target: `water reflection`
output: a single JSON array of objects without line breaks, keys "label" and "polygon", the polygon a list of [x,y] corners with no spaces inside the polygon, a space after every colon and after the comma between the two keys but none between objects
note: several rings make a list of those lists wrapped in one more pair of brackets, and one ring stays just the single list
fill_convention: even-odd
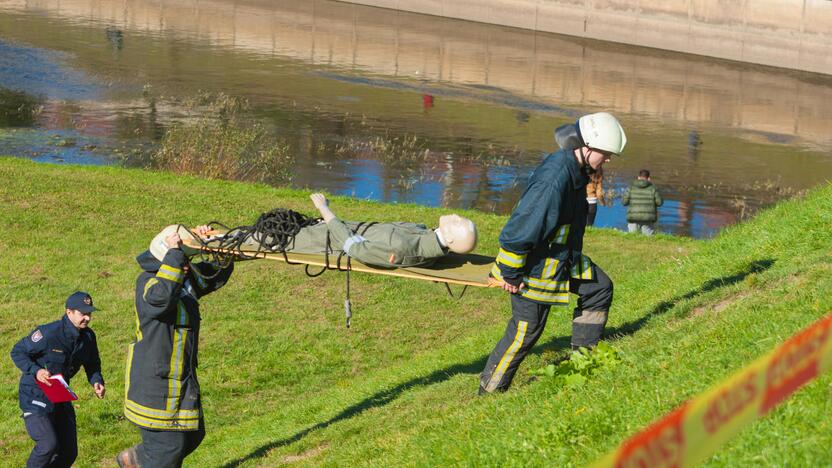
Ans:
[{"label": "water reflection", "polygon": [[[509,212],[542,152],[553,149],[552,129],[586,111],[609,109],[621,116],[631,140],[626,156],[613,163],[607,185],[620,193],[641,168],[650,169],[668,202],[661,210],[660,230],[702,237],[783,197],[827,180],[832,172],[832,109],[825,105],[832,95],[829,77],[764,68],[702,58],[325,1],[67,0],[59,2],[17,0],[0,5],[1,86],[44,97],[44,110],[35,125],[52,130],[64,129],[113,141],[99,143],[129,155],[142,148],[128,163],[141,164],[148,142],[158,142],[171,122],[188,117],[181,100],[203,89],[247,97],[254,105],[252,117],[262,120],[296,152],[293,184],[375,199]],[[378,147],[414,138],[419,151],[404,161],[384,160]],[[625,227],[623,207],[600,208],[596,225]],[[19,70],[26,70],[35,80],[22,79]]]}]

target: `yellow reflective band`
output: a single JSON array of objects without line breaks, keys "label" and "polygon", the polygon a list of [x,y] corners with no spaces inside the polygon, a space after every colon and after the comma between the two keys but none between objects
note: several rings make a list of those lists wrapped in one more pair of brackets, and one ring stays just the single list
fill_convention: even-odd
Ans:
[{"label": "yellow reflective band", "polygon": [[161,420],[172,419],[180,419],[187,420],[199,418],[199,409],[185,410],[179,410],[179,409],[172,411],[150,408],[139,404],[131,400],[125,399],[125,407],[128,408],[135,413],[146,418]]},{"label": "yellow reflective band", "polygon": [[149,278],[144,287],[143,296],[143,300],[147,300],[146,296],[150,288],[156,284],[158,284],[158,279],[154,278]]},{"label": "yellow reflective band", "polygon": [[500,281],[504,280],[503,279],[499,268],[497,264],[495,263],[492,268],[490,274],[496,279]]},{"label": "yellow reflective band", "polygon": [[133,352],[135,343],[131,343],[128,347],[128,352],[126,365],[125,380],[125,401],[129,401],[127,399],[130,386],[130,375],[132,364]]},{"label": "yellow reflective band", "polygon": [[520,255],[516,254],[506,250],[500,247],[496,261],[510,267],[515,268],[522,268],[525,264],[526,258],[526,254]]},{"label": "yellow reflective band", "polygon": [[136,322],[136,340],[137,342],[142,340],[143,336],[139,317],[138,312],[137,312],[135,316]]},{"label": "yellow reflective band", "polygon": [[545,291],[568,292],[569,282],[568,280],[562,281],[557,281],[545,280],[534,278],[529,277],[525,279],[529,286],[537,289],[541,289]]},{"label": "yellow reflective band", "polygon": [[562,225],[557,231],[553,242],[559,244],[566,244],[567,239],[570,231],[570,225]]},{"label": "yellow reflective band", "polygon": [[582,262],[584,265],[582,276],[582,279],[589,280],[593,279],[593,274],[591,266],[592,266],[591,262],[588,257],[582,255]]},{"label": "yellow reflective band", "polygon": [[559,262],[557,259],[550,258],[546,258],[543,274],[541,275],[542,279],[553,279],[557,270],[557,266]]},{"label": "yellow reflective band", "polygon": [[174,332],[168,379],[168,386],[167,407],[168,411],[172,411],[179,406],[179,395],[181,388],[182,368],[184,357],[184,349],[188,331],[188,328],[180,328],[188,323],[188,315],[183,303],[180,300],[177,304],[178,310],[176,324]]},{"label": "yellow reflective band", "polygon": [[181,269],[175,268],[165,264],[163,264],[157,272],[156,277],[166,279],[174,282],[179,283],[183,282],[184,278],[183,274]]},{"label": "yellow reflective band", "polygon": [[125,415],[128,420],[140,426],[160,430],[196,430],[199,426],[199,416],[192,418],[186,418],[176,417],[169,419],[162,419],[150,418],[137,413],[131,408],[125,407]]},{"label": "yellow reflective band", "polygon": [[573,278],[585,280],[593,280],[592,263],[588,257],[582,255],[580,259],[578,264],[572,266],[570,276]]},{"label": "yellow reflective band", "polygon": [[489,381],[487,388],[489,391],[493,391],[497,386],[502,378],[507,368],[522,345],[524,340],[527,328],[528,322],[524,321],[519,321],[517,331],[514,340],[507,350],[497,366]]},{"label": "yellow reflective band", "polygon": [[552,303],[561,303],[565,304],[569,302],[569,292],[555,292],[551,293],[538,291],[529,289],[524,289],[521,296],[531,299]]}]

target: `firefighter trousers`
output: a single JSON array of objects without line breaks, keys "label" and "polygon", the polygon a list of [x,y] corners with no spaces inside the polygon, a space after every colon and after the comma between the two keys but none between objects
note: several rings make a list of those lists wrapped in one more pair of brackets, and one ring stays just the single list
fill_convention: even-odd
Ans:
[{"label": "firefighter trousers", "polygon": [[[551,305],[536,303],[516,294],[511,294],[512,315],[507,324],[504,334],[492,352],[481,375],[480,386],[483,392],[504,391],[508,389],[519,366],[537,342],[545,327]],[[607,275],[594,264],[595,274],[593,280],[570,279],[570,292],[578,295],[577,306],[573,313],[572,330],[572,347],[594,347],[602,336],[613,297],[613,284]]]}]

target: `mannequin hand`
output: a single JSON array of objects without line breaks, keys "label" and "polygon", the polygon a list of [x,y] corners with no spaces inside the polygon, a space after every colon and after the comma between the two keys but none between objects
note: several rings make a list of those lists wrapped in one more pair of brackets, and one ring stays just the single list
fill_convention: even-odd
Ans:
[{"label": "mannequin hand", "polygon": [[322,208],[328,207],[328,201],[324,195],[320,193],[313,193],[310,197],[315,207],[320,210]]},{"label": "mannequin hand", "polygon": [[329,207],[328,201],[324,195],[320,193],[315,193],[309,196],[316,208],[317,208],[325,222],[328,222],[336,217]]}]

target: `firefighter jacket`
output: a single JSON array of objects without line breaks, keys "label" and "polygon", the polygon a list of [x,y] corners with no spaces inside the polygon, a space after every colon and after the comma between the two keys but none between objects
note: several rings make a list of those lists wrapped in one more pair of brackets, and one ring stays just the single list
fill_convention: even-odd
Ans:
[{"label": "firefighter jacket", "polygon": [[287,250],[299,253],[324,253],[329,245],[330,253],[336,255],[345,252],[351,257],[365,264],[386,267],[424,266],[447,254],[447,250],[442,247],[435,232],[424,225],[404,222],[382,223],[369,223],[345,222],[335,217],[328,223],[321,223],[301,229]]},{"label": "firefighter jacket", "polygon": [[36,374],[41,369],[45,369],[52,374],[62,374],[67,384],[83,365],[89,384],[99,383],[103,385],[104,381],[101,372],[100,357],[94,332],[90,328],[79,329],[75,327],[66,315],[62,319],[39,327],[15,344],[11,352],[11,357],[15,364],[22,372],[19,385],[19,404],[24,413],[52,413],[56,406],[48,400],[36,382]]},{"label": "firefighter jacket", "polygon": [[572,150],[560,150],[547,156],[532,174],[529,183],[499,237],[500,247],[496,261],[491,271],[492,277],[517,285],[523,283],[524,287],[519,294],[525,298],[543,304],[567,304],[569,300],[569,278],[592,280],[594,275],[591,259],[581,254],[587,209],[585,186],[588,179],[573,156]]},{"label": "firefighter jacket", "polygon": [[[233,272],[233,264],[209,280],[191,271],[186,274],[182,271],[187,258],[180,249],[170,249],[161,264],[148,250],[136,258],[143,270],[137,279],[135,295],[136,317],[136,340],[129,345],[125,383],[126,395],[124,410],[126,418],[142,428],[154,430],[198,431],[201,414],[200,390],[196,372],[198,365],[198,342],[200,325],[199,298],[223,286]],[[213,264],[203,262],[193,266],[205,276],[213,276],[218,270]]]}]

